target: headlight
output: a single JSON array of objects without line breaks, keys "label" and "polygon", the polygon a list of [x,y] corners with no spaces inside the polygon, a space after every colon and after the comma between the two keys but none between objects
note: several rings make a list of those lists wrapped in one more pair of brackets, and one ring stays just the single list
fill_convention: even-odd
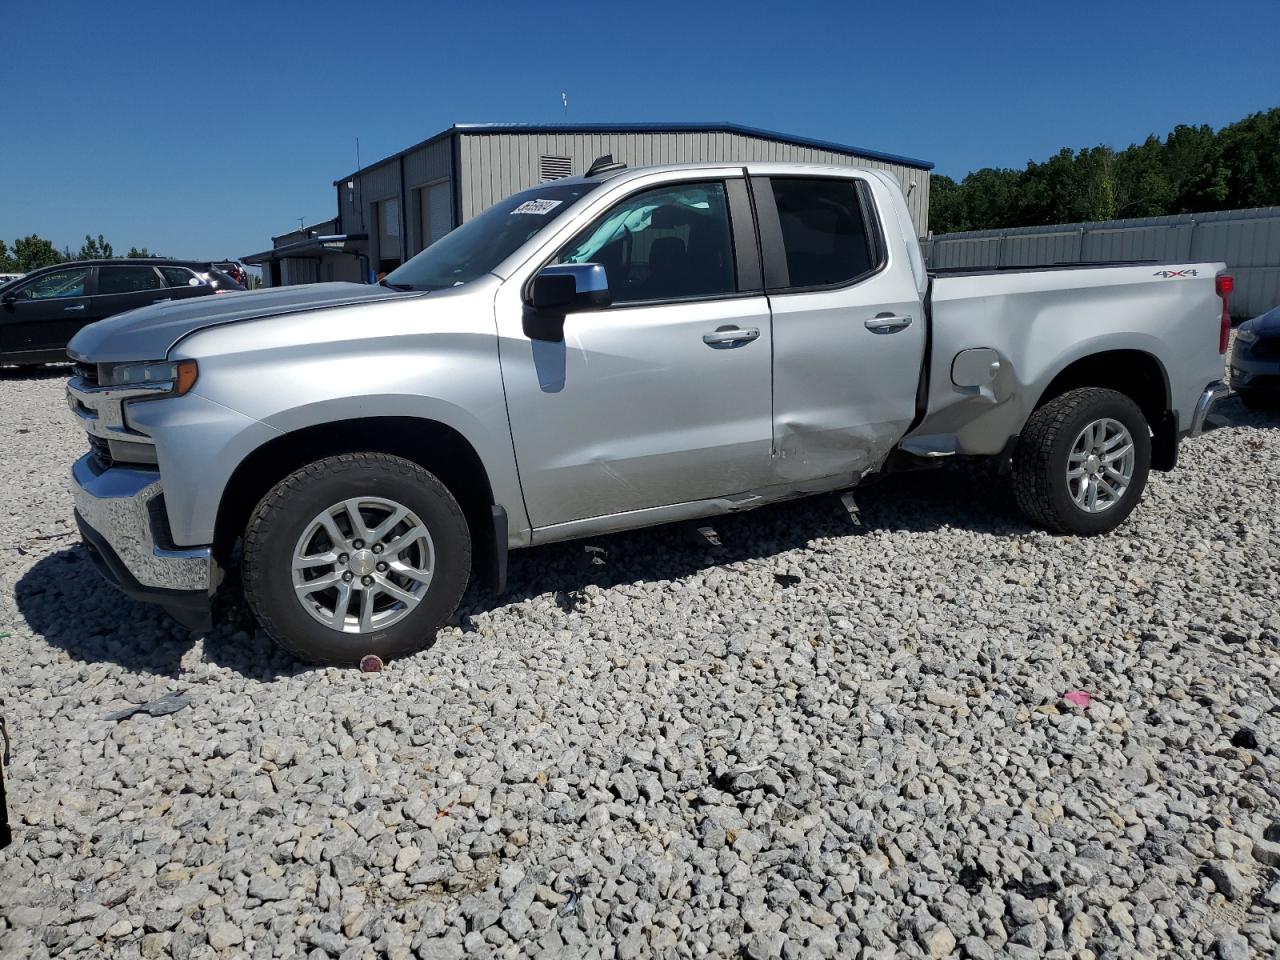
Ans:
[{"label": "headlight", "polygon": [[101,364],[99,370],[99,385],[104,386],[155,385],[168,384],[172,386],[171,394],[182,395],[189,391],[198,377],[197,363],[193,360],[156,361]]}]

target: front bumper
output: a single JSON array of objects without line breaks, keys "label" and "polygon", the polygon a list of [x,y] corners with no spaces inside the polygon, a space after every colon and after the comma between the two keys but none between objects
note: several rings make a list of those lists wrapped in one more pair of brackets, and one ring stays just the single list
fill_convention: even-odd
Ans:
[{"label": "front bumper", "polygon": [[77,523],[96,566],[108,581],[133,599],[160,604],[180,623],[194,630],[208,630],[211,618],[210,599],[220,577],[209,547],[178,547],[171,545],[158,471],[123,467],[101,468],[88,453],[72,467],[72,485]]},{"label": "front bumper", "polygon": [[1194,438],[1200,435],[1203,431],[1206,420],[1213,407],[1217,402],[1230,396],[1232,391],[1230,387],[1223,381],[1215,381],[1206,387],[1196,405],[1190,427],[1189,436]]}]

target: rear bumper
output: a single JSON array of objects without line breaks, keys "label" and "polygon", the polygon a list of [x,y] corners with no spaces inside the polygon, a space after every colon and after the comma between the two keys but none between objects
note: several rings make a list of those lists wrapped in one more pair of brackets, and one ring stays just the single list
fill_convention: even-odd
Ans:
[{"label": "rear bumper", "polygon": [[194,630],[207,630],[210,625],[210,598],[217,585],[217,570],[209,547],[182,548],[169,544],[159,476],[156,471],[118,467],[102,470],[94,462],[91,454],[76,461],[72,471],[76,521],[95,564],[107,580],[131,598],[163,606],[178,622]]},{"label": "rear bumper", "polygon": [[1231,388],[1224,381],[1215,381],[1206,387],[1195,407],[1189,433],[1189,437],[1198,437],[1203,431],[1205,422],[1214,405],[1219,401],[1231,395]]}]

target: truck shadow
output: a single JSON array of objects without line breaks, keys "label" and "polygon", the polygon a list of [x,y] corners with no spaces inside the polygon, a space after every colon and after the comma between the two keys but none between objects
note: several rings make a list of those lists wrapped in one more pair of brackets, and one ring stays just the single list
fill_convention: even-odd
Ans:
[{"label": "truck shadow", "polygon": [[[927,532],[949,526],[998,535],[1018,535],[1031,530],[1010,508],[999,481],[982,471],[949,468],[922,474],[904,474],[857,491],[858,517],[853,520],[835,496],[820,496],[767,507],[747,513],[517,551],[511,555],[507,589],[500,595],[471,586],[453,622],[467,632],[475,630],[474,617],[550,593],[563,611],[574,611],[587,585],[609,588],[639,581],[679,579],[716,566],[768,561],[794,550],[823,550],[825,540],[862,536],[879,531]],[[184,672],[183,661],[195,639],[156,607],[126,599],[100,578],[83,546],[77,543],[41,559],[15,583],[15,601],[31,630],[79,662],[113,662],[133,673],[176,677]],[[277,648],[255,625],[237,591],[234,574],[214,611],[217,628],[202,639],[204,660],[250,679],[268,681],[313,669]],[[697,531],[701,526],[715,530],[715,544]]]},{"label": "truck shadow", "polygon": [[[78,543],[38,560],[15,584],[14,597],[19,611],[32,631],[79,662],[113,662],[134,673],[176,677],[184,672],[182,661],[195,642],[193,635],[172,621],[160,608],[127,599],[101,578],[83,545]],[[204,656],[209,662],[234,671],[247,678],[265,681],[304,671],[309,668],[275,646],[266,636],[254,637],[252,627],[246,632],[219,630],[204,637]],[[239,603],[223,604],[223,623],[229,618],[238,623],[246,612]]]},{"label": "truck shadow", "polygon": [[[462,602],[461,626],[465,630],[475,629],[471,617],[550,593],[563,612],[577,611],[588,584],[605,589],[639,581],[676,580],[716,566],[764,563],[791,551],[827,552],[826,541],[890,532],[925,533],[948,527],[1001,536],[1023,535],[1035,529],[1013,511],[1005,480],[988,469],[949,465],[929,472],[901,474],[859,488],[855,494],[857,513],[852,517],[835,495],[820,495],[743,513],[513,552],[510,557],[507,589],[499,596],[470,589]],[[701,527],[715,532],[712,540],[698,532]]]}]

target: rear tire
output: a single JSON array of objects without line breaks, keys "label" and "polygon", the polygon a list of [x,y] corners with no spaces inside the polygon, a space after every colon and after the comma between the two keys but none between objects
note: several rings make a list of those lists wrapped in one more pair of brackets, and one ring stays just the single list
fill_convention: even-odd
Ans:
[{"label": "rear tire", "polygon": [[1135,401],[1116,391],[1100,388],[1078,388],[1050,400],[1032,414],[1014,452],[1012,477],[1015,499],[1022,513],[1032,522],[1054,532],[1087,536],[1099,535],[1115,529],[1128,517],[1141,498],[1151,464],[1151,439],[1148,423]]},{"label": "rear tire", "polygon": [[255,508],[245,532],[243,559],[244,592],[260,624],[278,644],[302,660],[321,665],[355,666],[369,653],[385,660],[414,653],[431,645],[437,631],[455,611],[471,574],[471,541],[467,522],[455,498],[438,478],[413,462],[381,453],[361,452],[329,457],[304,466],[276,484]]}]

